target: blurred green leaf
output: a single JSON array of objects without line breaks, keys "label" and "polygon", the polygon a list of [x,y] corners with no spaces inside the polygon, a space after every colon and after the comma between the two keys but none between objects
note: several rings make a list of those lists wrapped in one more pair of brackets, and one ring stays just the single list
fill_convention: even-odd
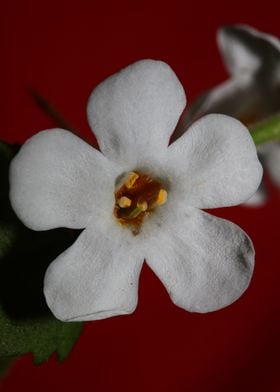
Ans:
[{"label": "blurred green leaf", "polygon": [[48,266],[54,259],[74,242],[79,232],[66,229],[61,229],[42,232],[36,232],[28,229],[17,218],[10,205],[9,198],[9,188],[8,175],[10,161],[19,147],[0,142],[0,181],[1,185],[0,192],[0,353],[1,363],[5,363],[9,358],[28,353],[33,353],[35,363],[41,363],[49,358],[52,353],[56,352],[59,360],[63,360],[67,357],[80,334],[82,327],[82,323],[65,323],[58,320],[52,315],[46,304],[43,294],[43,281],[45,272]]},{"label": "blurred green leaf", "polygon": [[14,361],[16,359],[13,357],[3,357],[5,358],[0,358],[0,382],[2,377],[3,378],[6,374],[8,370]]},{"label": "blurred green leaf", "polygon": [[22,355],[26,353],[33,353],[34,358],[34,362],[38,364],[43,362],[48,359],[53,352],[57,352],[59,360],[63,360],[67,357],[80,334],[82,326],[82,323],[65,323],[60,321],[49,315],[44,317],[31,320],[21,321],[14,322],[7,316],[3,310],[0,310],[0,329],[1,333],[0,350],[0,356],[5,357]]}]

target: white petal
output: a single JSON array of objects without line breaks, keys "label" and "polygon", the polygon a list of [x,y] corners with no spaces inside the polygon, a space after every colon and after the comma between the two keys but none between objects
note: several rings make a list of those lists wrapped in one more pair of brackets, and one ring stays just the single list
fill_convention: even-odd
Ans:
[{"label": "white petal", "polygon": [[183,134],[194,121],[207,114],[214,113],[219,113],[232,116],[237,118],[246,125],[250,125],[262,120],[267,116],[275,114],[279,110],[280,80],[278,84],[273,82],[269,83],[263,79],[260,80],[252,78],[249,74],[241,74],[220,84],[197,98],[192,104],[189,109],[184,112],[174,133],[174,140]]},{"label": "white petal", "polygon": [[115,222],[103,220],[99,225],[88,227],[71,247],[56,259],[49,267],[46,274],[44,291],[48,305],[57,318],[64,321],[91,320],[96,320],[123,314],[133,313],[137,304],[138,292],[138,280],[144,257],[139,256],[137,249],[134,245],[135,239],[128,230],[120,227]]},{"label": "white petal", "polygon": [[183,136],[170,145],[168,167],[171,178],[173,174],[172,193],[182,198],[187,205],[199,208],[213,208],[237,205],[249,199],[256,192],[262,177],[262,167],[258,159],[255,146],[247,128],[235,119],[224,115],[210,114],[195,122]]},{"label": "white petal", "polygon": [[264,182],[262,181],[256,193],[248,200],[244,203],[244,206],[248,207],[252,207],[254,208],[263,206],[267,200],[267,191]]},{"label": "white petal", "polygon": [[93,91],[88,104],[88,116],[89,122],[97,138],[100,148],[105,155],[116,161],[121,160],[135,162],[139,156],[143,160],[143,155],[152,154],[168,145],[170,136],[176,125],[185,105],[185,93],[175,74],[168,65],[160,61],[148,60],[141,60],[127,67],[105,80]]},{"label": "white petal", "polygon": [[202,313],[217,310],[230,304],[240,297],[249,285],[254,265],[254,251],[253,246],[249,238],[239,227],[228,221],[214,217],[204,212],[181,205],[176,212],[169,215],[169,221],[158,231],[150,246],[146,250],[146,261],[160,279],[168,291],[173,302],[177,305],[189,311]]},{"label": "white petal", "polygon": [[196,120],[205,114],[214,113],[220,113],[230,115],[236,117],[245,124],[251,124],[261,120],[265,117],[273,114],[279,111],[280,81],[280,41],[276,38],[267,34],[262,33],[248,26],[238,25],[226,26],[220,29],[217,36],[219,48],[225,64],[231,75],[230,79],[220,84],[201,95],[185,110],[173,135],[173,141],[184,133],[189,126]]},{"label": "white petal", "polygon": [[234,25],[232,26],[225,26],[218,31],[217,40],[225,64],[231,74],[235,75],[246,72],[253,73],[266,64],[271,69],[280,59],[280,41],[274,37],[260,32],[248,26],[242,25]]},{"label": "white petal", "polygon": [[265,157],[265,164],[272,179],[279,188],[280,188],[280,142],[276,142],[278,143],[273,143],[270,148]]},{"label": "white petal", "polygon": [[112,211],[114,203],[114,179],[115,168],[102,154],[68,131],[57,129],[41,131],[26,142],[12,162],[10,170],[10,197],[13,208],[25,225],[35,230],[45,230],[58,227],[83,228],[86,226],[89,217],[93,214],[98,214],[102,211]]},{"label": "white petal", "polygon": [[174,133],[175,139],[182,135],[190,126],[194,121],[207,114],[214,113],[221,113],[242,119],[243,122],[250,122],[254,121],[259,113],[259,94],[254,80],[249,75],[241,75],[238,78],[230,79],[225,82],[218,85],[197,98],[185,111],[179,122]]}]

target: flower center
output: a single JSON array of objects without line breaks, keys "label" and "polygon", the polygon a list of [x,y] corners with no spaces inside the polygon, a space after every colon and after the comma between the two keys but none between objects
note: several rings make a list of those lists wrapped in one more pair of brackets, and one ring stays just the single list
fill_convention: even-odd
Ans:
[{"label": "flower center", "polygon": [[122,182],[118,186],[115,193],[115,201],[114,214],[120,224],[124,225],[131,229],[132,233],[135,235],[139,234],[143,221],[155,208],[164,204],[167,199],[167,192],[162,186],[160,182],[147,175],[135,171],[127,174]]}]

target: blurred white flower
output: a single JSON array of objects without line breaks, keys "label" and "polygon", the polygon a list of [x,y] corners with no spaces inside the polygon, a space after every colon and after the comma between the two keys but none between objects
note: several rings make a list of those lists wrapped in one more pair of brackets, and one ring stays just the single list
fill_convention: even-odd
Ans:
[{"label": "blurred white flower", "polygon": [[131,65],[104,81],[93,91],[88,104],[88,118],[98,140],[101,153],[69,132],[61,129],[42,131],[27,141],[11,164],[10,177],[11,189],[10,194],[12,206],[21,220],[33,230],[46,230],[59,227],[85,228],[75,243],[51,264],[46,273],[44,291],[48,305],[57,318],[64,320],[94,320],[133,312],[137,304],[138,280],[144,259],[165,285],[174,303],[189,311],[206,312],[225,307],[237,299],[247,287],[251,278],[254,262],[254,250],[251,241],[239,227],[227,221],[210,215],[198,209],[237,205],[248,199],[256,190],[261,180],[262,168],[258,160],[255,147],[248,130],[238,120],[222,115],[209,115],[195,122],[181,138],[169,146],[169,139],[185,106],[185,93],[177,77],[168,65],[160,61],[144,60]]},{"label": "blurred white flower", "polygon": [[[193,121],[208,113],[221,113],[233,116],[248,125],[261,121],[269,116],[280,112],[280,41],[272,36],[258,31],[248,26],[242,25],[225,26],[219,30],[217,36],[217,42],[224,64],[230,75],[229,79],[200,96],[192,105],[190,109],[183,117],[178,134],[183,132]],[[258,151],[262,162],[276,185],[280,188],[280,143],[273,142],[259,148]],[[266,192],[263,184],[247,204],[256,205],[263,204],[266,199]]]}]

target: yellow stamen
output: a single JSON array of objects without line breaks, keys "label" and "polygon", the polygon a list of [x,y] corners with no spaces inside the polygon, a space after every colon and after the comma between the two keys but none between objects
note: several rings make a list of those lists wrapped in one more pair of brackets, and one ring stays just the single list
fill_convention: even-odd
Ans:
[{"label": "yellow stamen", "polygon": [[165,204],[167,200],[167,193],[165,189],[160,189],[159,193],[158,194],[156,202],[158,206]]},{"label": "yellow stamen", "polygon": [[122,208],[126,208],[130,207],[132,202],[131,199],[130,199],[127,197],[126,196],[122,196],[118,201],[118,205]]},{"label": "yellow stamen", "polygon": [[147,202],[145,201],[138,201],[137,204],[137,208],[138,208],[143,212],[147,210],[148,206]]},{"label": "yellow stamen", "polygon": [[167,193],[158,180],[153,179],[150,175],[141,173],[135,170],[119,176],[116,184],[115,199],[114,214],[119,223],[130,229],[134,235],[139,234],[142,225],[145,219],[148,219],[156,207],[160,206],[166,202],[167,198]]},{"label": "yellow stamen", "polygon": [[125,185],[128,189],[132,188],[136,181],[139,177],[139,175],[138,174],[134,172],[130,172],[128,175],[126,180]]}]

